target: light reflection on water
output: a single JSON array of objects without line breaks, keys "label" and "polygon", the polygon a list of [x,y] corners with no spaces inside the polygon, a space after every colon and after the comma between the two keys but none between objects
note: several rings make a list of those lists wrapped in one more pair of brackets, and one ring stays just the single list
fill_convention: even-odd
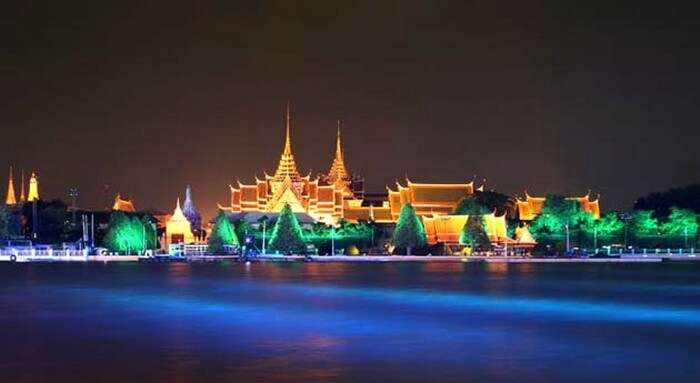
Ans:
[{"label": "light reflection on water", "polygon": [[136,380],[179,382],[212,381],[520,381],[694,381],[700,370],[692,360],[700,349],[700,268],[692,264],[649,265],[421,264],[266,264],[212,263],[208,264],[57,265],[0,265],[0,328],[5,329],[0,354],[0,381],[72,381],[81,380],[116,382]]}]

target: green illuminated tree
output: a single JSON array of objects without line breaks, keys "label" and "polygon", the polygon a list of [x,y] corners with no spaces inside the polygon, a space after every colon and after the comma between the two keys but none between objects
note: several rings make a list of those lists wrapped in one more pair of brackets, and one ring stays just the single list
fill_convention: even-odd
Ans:
[{"label": "green illuminated tree", "polygon": [[571,200],[567,200],[564,196],[551,194],[546,196],[544,204],[540,214],[532,223],[530,227],[531,231],[535,234],[564,234],[566,225],[569,225],[569,230],[574,230],[589,227],[593,224],[593,215],[587,212],[582,211],[578,202]]},{"label": "green illuminated tree", "polygon": [[394,245],[400,248],[406,248],[406,254],[410,256],[412,248],[421,247],[426,245],[426,236],[424,228],[412,205],[407,203],[403,205],[393,234],[393,241]]},{"label": "green illuminated tree", "polygon": [[146,248],[151,250],[159,248],[159,241],[158,243],[157,233],[153,222],[145,216],[141,218],[141,225],[142,225],[145,238]]},{"label": "green illuminated tree", "polygon": [[698,221],[697,216],[692,210],[682,209],[672,207],[670,213],[666,222],[661,225],[661,232],[666,235],[673,236],[681,236],[686,235],[692,238],[694,238],[698,230]]},{"label": "green illuminated tree", "polygon": [[216,219],[216,221],[211,234],[208,239],[208,249],[211,254],[220,254],[224,253],[224,245],[233,246],[239,246],[240,244],[235,232],[234,226],[223,211],[220,211]]},{"label": "green illuminated tree", "polygon": [[459,240],[460,244],[468,245],[473,249],[485,249],[491,246],[485,227],[483,216],[479,214],[471,214],[468,218],[463,227]]},{"label": "green illuminated tree", "polygon": [[144,249],[145,237],[145,229],[141,220],[137,217],[132,218],[121,212],[113,212],[110,217],[108,231],[103,240],[103,245],[111,251],[119,253],[130,253],[139,252]]},{"label": "green illuminated tree", "polygon": [[611,212],[594,221],[590,221],[583,227],[587,234],[595,234],[602,237],[609,237],[620,234],[624,228],[624,222],[620,219],[616,213]]},{"label": "green illuminated tree", "polygon": [[657,235],[659,232],[659,222],[653,215],[654,212],[650,210],[637,210],[632,213],[631,220],[631,230],[632,234],[636,236],[640,236]]},{"label": "green illuminated tree", "polygon": [[292,253],[305,253],[306,249],[305,238],[304,234],[295,214],[288,203],[284,207],[281,211],[273,229],[269,245],[272,250],[289,254]]}]

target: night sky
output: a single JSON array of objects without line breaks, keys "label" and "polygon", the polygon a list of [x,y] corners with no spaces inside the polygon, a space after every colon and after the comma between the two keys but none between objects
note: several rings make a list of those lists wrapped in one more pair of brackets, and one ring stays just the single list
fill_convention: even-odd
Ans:
[{"label": "night sky", "polygon": [[67,198],[69,187],[79,187],[81,207],[106,207],[118,191],[134,200],[137,207],[171,210],[188,182],[193,186],[197,205],[208,216],[229,199],[227,184],[274,172],[283,145],[284,109],[288,99],[292,105],[292,144],[301,172],[327,171],[333,155],[336,119],[342,120],[347,165],[351,171],[365,176],[369,192],[380,192],[397,180],[457,182],[487,178],[487,187],[510,194],[557,192],[567,194],[601,193],[603,209],[630,208],[636,196],[699,181],[700,52],[697,13],[672,2],[644,6],[639,2],[499,1],[265,2],[220,1],[210,5],[200,1],[127,2],[87,1],[83,3],[19,1],[0,9],[0,161],[4,199],[7,165],[38,170],[43,198]]}]

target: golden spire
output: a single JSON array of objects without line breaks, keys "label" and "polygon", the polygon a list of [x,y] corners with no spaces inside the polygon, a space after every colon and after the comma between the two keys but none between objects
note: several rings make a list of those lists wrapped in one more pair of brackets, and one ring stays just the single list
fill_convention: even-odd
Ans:
[{"label": "golden spire", "polygon": [[283,181],[287,176],[293,181],[299,181],[301,177],[297,169],[291,147],[290,130],[290,108],[289,103],[287,103],[286,122],[286,132],[284,148],[276,171],[274,177],[275,181]]},{"label": "golden spire", "polygon": [[9,174],[8,187],[6,199],[5,204],[8,205],[15,205],[17,202],[15,196],[15,192],[13,182],[13,169],[11,165],[10,167]]},{"label": "golden spire", "polygon": [[25,170],[21,169],[21,175],[20,198],[20,202],[24,202],[26,201],[25,188],[24,175],[24,171]]},{"label": "golden spire", "polygon": [[287,102],[286,115],[286,131],[285,142],[283,152],[283,154],[290,155],[292,155],[291,147],[290,132],[290,104],[291,103]]},{"label": "golden spire", "polygon": [[334,159],[331,166],[328,174],[328,178],[330,182],[335,182],[339,180],[348,180],[348,174],[344,162],[341,141],[340,126],[340,122],[338,119],[337,124],[337,129],[336,150]]},{"label": "golden spire", "polygon": [[27,201],[31,202],[40,199],[39,195],[38,180],[35,173],[33,171],[32,174],[30,178],[29,193],[28,194]]}]

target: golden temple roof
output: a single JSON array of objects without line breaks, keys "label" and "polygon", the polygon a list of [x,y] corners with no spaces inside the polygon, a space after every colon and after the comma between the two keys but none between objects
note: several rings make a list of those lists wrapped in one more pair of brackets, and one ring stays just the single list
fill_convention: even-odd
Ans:
[{"label": "golden temple roof", "polygon": [[298,172],[291,147],[290,130],[290,108],[288,102],[287,106],[286,119],[286,132],[284,148],[276,172],[272,178],[276,181],[282,182],[287,176],[294,182],[299,182],[302,178]]}]

